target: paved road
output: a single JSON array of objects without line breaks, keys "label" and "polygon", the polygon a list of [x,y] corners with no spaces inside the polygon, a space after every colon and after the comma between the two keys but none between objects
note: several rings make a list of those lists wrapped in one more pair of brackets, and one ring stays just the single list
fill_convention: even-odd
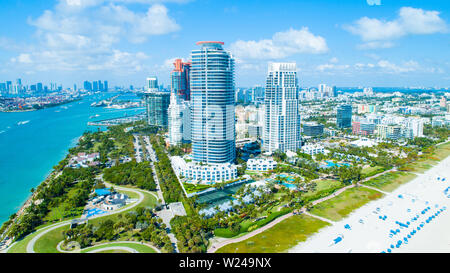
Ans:
[{"label": "paved road", "polygon": [[110,250],[121,250],[132,253],[139,253],[138,251],[132,248],[128,247],[116,246],[112,246],[114,247],[108,247],[94,250],[86,252],[89,253],[93,253],[102,252]]},{"label": "paved road", "polygon": [[142,161],[141,154],[140,156],[142,150],[141,149],[139,142],[139,139],[137,135],[133,135],[134,139],[133,144],[134,144],[135,152],[136,162],[138,163],[142,162]]},{"label": "paved road", "polygon": [[[151,248],[157,252],[158,253],[162,252],[159,249],[152,245],[151,244],[133,241],[116,241],[114,242],[110,242],[93,245],[93,246],[85,248],[82,250],[87,250],[91,248],[95,248],[101,246],[105,246],[108,248],[115,248],[115,246],[109,247],[107,247],[108,245],[113,244],[129,244],[144,245]],[[61,248],[61,244],[64,242],[62,241],[57,245],[57,249],[59,252],[66,253],[80,253],[81,251],[81,249],[79,249],[71,251],[64,250]],[[106,248],[102,248],[98,250],[107,250]],[[95,252],[93,251],[88,251],[88,253]],[[132,247],[128,247],[126,248],[130,248]],[[134,251],[137,252],[139,251]]]},{"label": "paved road", "polygon": [[150,143],[150,140],[148,136],[144,136],[143,138],[145,143],[145,147],[150,156],[151,161],[150,164],[151,165],[154,178],[154,180],[157,186],[156,189],[158,196],[158,197],[162,202],[162,204],[166,204],[163,196],[158,177],[156,173],[156,168],[155,170],[154,162],[157,162],[157,158],[155,152],[152,147]]},{"label": "paved road", "polygon": [[[160,200],[161,200],[163,205],[167,205],[164,199],[162,191],[160,186],[160,182],[155,170],[154,162],[157,162],[157,157],[155,152],[150,142],[149,136],[144,136],[143,138],[145,143],[145,147],[149,154],[151,160],[150,164],[152,168],[153,173],[155,182],[156,182],[157,186],[156,190]],[[157,215],[161,218],[168,228],[168,235],[176,252],[179,252],[177,244],[177,240],[175,236],[171,231],[170,221],[174,216],[171,210],[164,206],[161,211],[157,212]]]}]

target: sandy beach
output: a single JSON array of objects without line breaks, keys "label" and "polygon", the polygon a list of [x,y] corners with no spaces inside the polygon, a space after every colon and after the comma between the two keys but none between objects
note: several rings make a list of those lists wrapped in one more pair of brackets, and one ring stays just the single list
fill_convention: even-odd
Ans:
[{"label": "sandy beach", "polygon": [[431,169],[417,177],[413,180],[401,186],[381,199],[371,202],[355,211],[346,218],[329,227],[325,228],[304,242],[290,249],[289,252],[365,252],[383,252],[387,253],[414,252],[450,252],[450,156]]}]

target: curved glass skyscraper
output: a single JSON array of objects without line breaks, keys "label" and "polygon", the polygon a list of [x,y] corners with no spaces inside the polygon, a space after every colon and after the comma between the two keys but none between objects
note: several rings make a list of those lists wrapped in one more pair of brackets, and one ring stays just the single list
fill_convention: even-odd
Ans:
[{"label": "curved glass skyscraper", "polygon": [[198,162],[211,163],[230,163],[234,161],[235,157],[235,130],[234,77],[234,61],[230,53],[224,51],[222,47],[223,42],[211,42],[209,41],[196,43],[202,48],[192,51],[191,56],[190,86],[191,92],[191,103],[192,107],[191,116],[191,129],[192,139],[193,159]]}]

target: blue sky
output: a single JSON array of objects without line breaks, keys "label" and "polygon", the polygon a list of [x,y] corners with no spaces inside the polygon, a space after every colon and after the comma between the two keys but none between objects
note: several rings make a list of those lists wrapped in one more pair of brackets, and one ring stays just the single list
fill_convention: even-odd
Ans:
[{"label": "blue sky", "polygon": [[298,65],[300,86],[313,86],[324,83],[340,86],[431,86],[450,87],[450,5],[449,1],[365,0],[340,1],[260,0],[86,0],[3,0],[0,9],[0,82],[21,78],[27,85],[38,81],[62,83],[66,87],[74,83],[81,84],[83,80],[109,80],[111,85],[128,85],[143,86],[146,76],[155,75],[167,86],[173,58],[189,58],[190,51],[196,47],[195,42],[202,40],[217,40],[225,42],[225,47],[236,57],[236,86],[264,85],[268,62],[285,61],[295,61]]}]

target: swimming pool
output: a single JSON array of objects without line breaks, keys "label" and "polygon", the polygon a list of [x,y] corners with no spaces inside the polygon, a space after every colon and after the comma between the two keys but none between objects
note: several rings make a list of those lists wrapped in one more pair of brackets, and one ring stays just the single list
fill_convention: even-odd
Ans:
[{"label": "swimming pool", "polygon": [[86,211],[86,218],[91,217],[96,215],[100,215],[106,213],[106,211],[96,208],[92,209],[90,209]]},{"label": "swimming pool", "polygon": [[297,186],[293,184],[284,182],[281,183],[281,184],[289,189],[297,189]]},{"label": "swimming pool", "polygon": [[347,166],[347,167],[351,165],[347,163],[335,163],[331,161],[324,161],[327,163],[327,167],[332,167],[336,166],[339,167],[343,166]]}]

